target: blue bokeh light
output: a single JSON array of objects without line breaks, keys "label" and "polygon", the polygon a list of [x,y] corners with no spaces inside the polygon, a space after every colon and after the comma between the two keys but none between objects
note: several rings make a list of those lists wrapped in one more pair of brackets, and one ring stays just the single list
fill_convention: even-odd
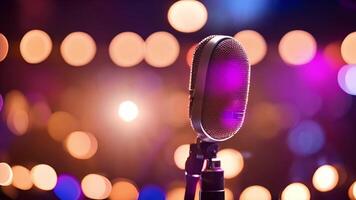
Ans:
[{"label": "blue bokeh light", "polygon": [[78,180],[73,177],[69,175],[60,175],[56,186],[54,190],[55,195],[61,200],[76,200],[80,199],[81,195],[81,188],[79,183]]},{"label": "blue bokeh light", "polygon": [[165,200],[165,193],[160,187],[153,185],[146,185],[141,191],[139,195],[139,196],[138,200]]},{"label": "blue bokeh light", "polygon": [[318,123],[314,121],[308,120],[300,122],[295,128],[294,128],[289,132],[288,141],[288,145],[291,151],[297,155],[304,156],[306,156],[314,154],[320,150],[321,150],[324,145],[325,141],[324,131]]}]

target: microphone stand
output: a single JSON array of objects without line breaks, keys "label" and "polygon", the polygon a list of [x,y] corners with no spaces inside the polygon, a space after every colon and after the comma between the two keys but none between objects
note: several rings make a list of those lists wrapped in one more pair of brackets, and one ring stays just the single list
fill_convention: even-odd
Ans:
[{"label": "microphone stand", "polygon": [[[220,161],[215,157],[218,151],[218,147],[217,143],[203,142],[198,139],[196,144],[191,144],[190,149],[189,156],[186,161],[185,166],[186,188],[185,193],[184,200],[194,200],[197,185],[200,180],[200,200],[225,200],[224,189],[224,173],[221,168]],[[206,165],[203,170],[204,162],[206,160]]]}]

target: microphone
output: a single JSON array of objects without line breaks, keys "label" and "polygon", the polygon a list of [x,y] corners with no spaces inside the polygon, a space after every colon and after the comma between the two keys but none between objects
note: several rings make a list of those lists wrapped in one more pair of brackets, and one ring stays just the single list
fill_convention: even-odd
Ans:
[{"label": "microphone", "polygon": [[234,38],[229,36],[213,35],[205,38],[198,44],[193,57],[193,64],[191,69],[190,84],[190,105],[189,107],[190,119],[192,126],[197,133],[200,140],[207,142],[218,142],[227,140],[236,134],[242,126],[244,120],[248,98],[250,75],[250,65],[246,54],[240,43]]}]

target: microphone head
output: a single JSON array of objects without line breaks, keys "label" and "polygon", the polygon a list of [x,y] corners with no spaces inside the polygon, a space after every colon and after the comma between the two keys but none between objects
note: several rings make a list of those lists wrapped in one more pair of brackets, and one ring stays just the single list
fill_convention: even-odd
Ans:
[{"label": "microphone head", "polygon": [[250,75],[250,65],[248,61],[247,56],[243,48],[239,42],[230,36],[213,35],[204,39],[198,44],[193,57],[193,64],[191,69],[190,84],[190,101],[189,112],[191,124],[201,140],[208,142],[213,142],[224,141],[235,135],[241,127],[243,123],[245,115],[248,98]]}]

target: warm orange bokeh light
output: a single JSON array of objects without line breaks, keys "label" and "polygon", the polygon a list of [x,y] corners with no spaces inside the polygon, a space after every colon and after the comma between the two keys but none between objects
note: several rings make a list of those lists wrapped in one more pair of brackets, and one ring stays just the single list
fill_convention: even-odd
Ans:
[{"label": "warm orange bokeh light", "polygon": [[18,165],[12,167],[13,175],[13,180],[12,185],[17,188],[21,190],[29,190],[32,188],[33,184],[31,179],[31,175],[29,170],[26,168],[22,166]]},{"label": "warm orange bokeh light", "polygon": [[356,200],[356,181],[349,187],[348,191],[348,195],[350,199],[351,200]]},{"label": "warm orange bokeh light", "polygon": [[108,198],[111,192],[112,188],[111,182],[105,177],[97,174],[89,174],[82,179],[81,186],[83,192],[86,197],[93,199],[104,199]]},{"label": "warm orange bokeh light", "polygon": [[346,37],[343,41],[341,47],[341,53],[343,58],[346,63],[351,64],[356,64],[356,32],[353,32],[346,36]]},{"label": "warm orange bokeh light", "polygon": [[111,193],[109,197],[109,199],[114,200],[134,200],[138,199],[138,197],[139,193],[137,188],[133,183],[128,180],[122,179],[118,179],[113,185]]},{"label": "warm orange bokeh light", "polygon": [[315,57],[317,49],[317,44],[314,37],[309,33],[305,31],[299,30],[295,30],[289,32],[283,36],[279,44],[279,53],[281,57],[287,64],[296,65],[303,65],[308,63]]},{"label": "warm orange bokeh light", "polygon": [[335,42],[329,43],[324,49],[323,53],[327,62],[333,67],[338,69],[344,65],[345,64],[342,58],[341,53],[341,42],[337,41]]},{"label": "warm orange bokeh light", "polygon": [[195,32],[199,30],[205,25],[207,21],[208,15],[207,9],[205,7],[202,3],[198,1],[186,0],[181,0],[176,2],[169,8],[168,15],[168,20],[171,26],[178,31],[188,33]]},{"label": "warm orange bokeh light", "polygon": [[115,64],[122,67],[131,67],[136,65],[142,61],[144,57],[145,45],[145,43],[141,36],[135,33],[131,32],[123,32],[114,37],[110,44],[109,49],[109,53],[110,57]]},{"label": "warm orange bokeh light", "polygon": [[48,121],[48,132],[52,138],[56,140],[57,141],[61,141],[65,139],[71,132],[78,130],[79,126],[79,123],[77,119],[69,113],[61,111],[60,111],[53,113],[50,117]]},{"label": "warm orange bokeh light", "polygon": [[224,176],[226,179],[230,179],[236,177],[242,170],[244,166],[244,162],[243,157],[240,152],[234,149],[224,149],[220,151],[219,151],[217,155],[217,156],[221,161],[221,166],[224,171]]},{"label": "warm orange bokeh light", "polygon": [[[167,97],[166,103],[167,102],[166,107],[167,111],[171,111],[172,112],[168,112],[166,117],[164,118],[166,119],[168,124],[174,127],[183,127],[189,124],[189,111],[187,105],[189,105],[189,94],[183,91],[178,91],[171,94]],[[176,108],[172,110],[171,108]]]},{"label": "warm orange bokeh light", "polygon": [[88,159],[92,157],[96,152],[98,147],[98,144],[96,139],[95,136],[89,133],[81,131],[75,131],[70,134],[67,138],[65,144],[67,150],[72,157],[79,159]]},{"label": "warm orange bokeh light", "polygon": [[327,192],[333,189],[337,186],[339,180],[339,176],[338,172],[335,167],[334,167],[330,165],[324,165],[320,167],[315,171],[315,172],[312,179],[313,184],[316,189],[321,192]]},{"label": "warm orange bokeh light", "polygon": [[156,32],[152,34],[146,39],[146,49],[145,58],[146,62],[152,66],[162,68],[162,67],[166,67],[174,63],[178,57],[180,49],[179,43],[178,42],[176,38],[171,34],[167,32]]},{"label": "warm orange bokeh light", "polygon": [[13,179],[13,173],[11,168],[7,163],[1,162],[0,165],[0,186],[7,186],[11,184]]},{"label": "warm orange bokeh light", "polygon": [[303,184],[301,183],[293,183],[289,185],[283,190],[283,191],[281,195],[281,200],[310,200],[311,196],[309,189]]},{"label": "warm orange bokeh light", "polygon": [[176,165],[179,169],[185,169],[185,164],[186,160],[189,155],[190,144],[185,144],[180,146],[175,150],[174,155],[174,161]]},{"label": "warm orange bokeh light", "polygon": [[7,40],[5,36],[1,33],[0,34],[0,62],[4,60],[6,57],[8,53],[9,47],[8,41]]},{"label": "warm orange bokeh light", "polygon": [[267,44],[265,40],[262,35],[255,31],[251,30],[245,30],[235,34],[234,38],[240,42],[245,50],[250,63],[252,65],[258,64],[265,56],[267,52]]},{"label": "warm orange bokeh light", "polygon": [[31,179],[35,186],[40,189],[43,190],[48,191],[54,189],[57,183],[57,174],[54,169],[50,166],[45,164],[41,164],[34,166],[31,170]]},{"label": "warm orange bokeh light", "polygon": [[271,200],[272,198],[271,194],[268,189],[267,189],[264,187],[258,185],[254,185],[254,186],[247,187],[247,188],[243,190],[240,196],[240,200]]},{"label": "warm orange bokeh light", "polygon": [[6,121],[10,131],[16,135],[22,135],[26,133],[29,127],[29,118],[28,111],[29,107],[28,102],[26,98],[21,92],[16,90],[12,90],[6,95],[5,102],[5,109]]},{"label": "warm orange bokeh light", "polygon": [[92,61],[96,53],[96,46],[95,42],[92,37],[88,34],[83,32],[74,32],[65,37],[60,47],[60,51],[62,56],[66,63],[70,64],[69,65],[77,67],[85,65]]},{"label": "warm orange bokeh light", "polygon": [[25,61],[31,64],[36,64],[41,62],[45,60],[50,54],[52,50],[52,43],[51,39],[47,33],[41,30],[31,30],[24,35],[20,43],[20,52]]},{"label": "warm orange bokeh light", "polygon": [[186,61],[189,67],[192,67],[193,62],[193,58],[195,51],[195,50],[197,46],[197,44],[195,44],[191,46],[187,52],[186,57]]}]

